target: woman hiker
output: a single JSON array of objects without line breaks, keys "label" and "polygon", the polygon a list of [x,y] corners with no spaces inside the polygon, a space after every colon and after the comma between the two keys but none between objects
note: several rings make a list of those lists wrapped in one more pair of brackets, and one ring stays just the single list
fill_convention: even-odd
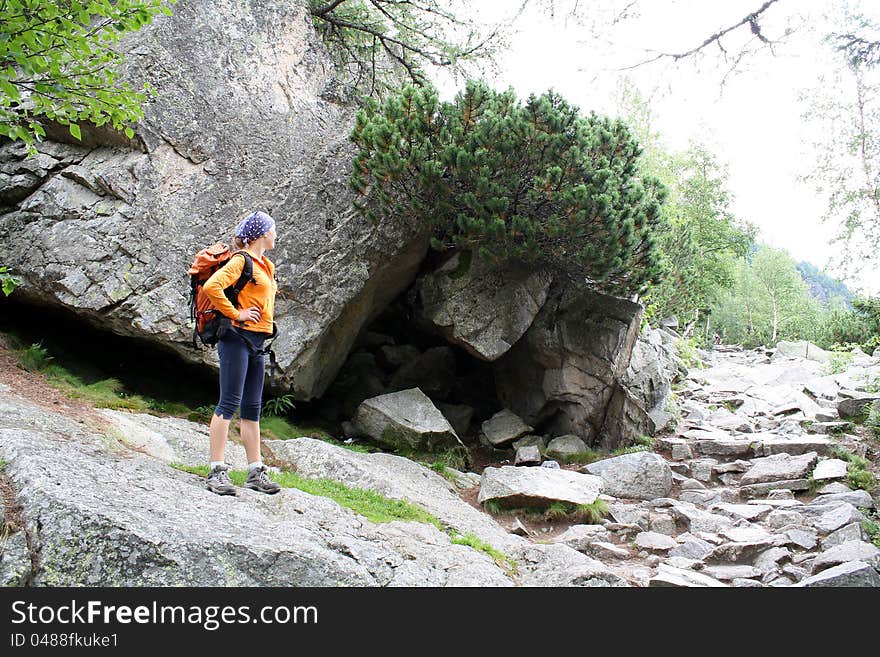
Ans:
[{"label": "woman hiker", "polygon": [[259,422],[265,373],[263,343],[273,332],[274,301],[277,288],[274,276],[275,265],[263,254],[275,246],[276,235],[275,222],[268,214],[258,211],[250,214],[237,226],[233,246],[238,251],[246,251],[253,258],[253,280],[248,282],[238,296],[238,309],[224,296],[224,290],[239,280],[246,258],[235,255],[209,278],[203,289],[219,311],[232,320],[232,327],[217,343],[220,366],[220,399],[210,423],[210,471],[207,477],[206,488],[221,495],[236,495],[236,489],[229,478],[224,456],[230,422],[240,405],[240,429],[248,460],[248,475],[244,487],[271,495],[277,493],[281,487],[271,480],[261,458]]}]

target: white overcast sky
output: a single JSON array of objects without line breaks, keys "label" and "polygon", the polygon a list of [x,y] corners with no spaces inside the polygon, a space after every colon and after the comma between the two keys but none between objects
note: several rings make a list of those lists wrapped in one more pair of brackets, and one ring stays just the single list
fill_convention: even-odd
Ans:
[{"label": "white overcast sky", "polygon": [[[617,25],[613,32],[606,29],[614,8],[631,4],[623,0],[579,1],[581,9],[587,8],[587,22],[604,27],[604,35],[592,36],[590,26],[567,19],[564,8],[576,0],[556,0],[559,10],[554,18],[538,6],[525,12],[515,23],[509,49],[499,56],[500,69],[482,76],[495,88],[515,87],[520,98],[552,88],[585,111],[614,112],[615,91],[622,76],[627,75],[652,102],[655,129],[671,150],[684,149],[692,138],[705,143],[729,168],[734,214],[759,226],[761,242],[787,249],[796,260],[807,260],[821,268],[829,266],[829,256],[840,247],[828,245],[836,227],[820,221],[825,206],[810,185],[798,181],[798,176],[808,173],[813,157],[810,145],[813,140],[802,117],[806,107],[798,95],[816,86],[820,74],[833,70],[833,59],[827,46],[820,45],[818,36],[828,31],[822,15],[841,14],[841,0],[781,0],[769,9],[760,23],[768,38],[780,37],[788,26],[798,30],[771,54],[767,53],[751,59],[721,85],[725,69],[716,56],[677,64],[655,63],[624,72],[619,68],[648,59],[647,50],[679,52],[692,48],[719,29],[735,23],[762,5],[764,0],[640,0],[633,4],[638,15]],[[482,22],[512,16],[522,0],[482,0],[472,5],[473,19]],[[851,289],[880,295],[880,271],[865,271],[857,278],[844,279]],[[880,23],[880,1],[854,1],[849,4]],[[752,36],[741,28],[722,42],[731,53]],[[458,85],[440,76],[438,84],[442,97],[450,98]],[[811,19],[806,24],[799,19],[806,11]]]}]

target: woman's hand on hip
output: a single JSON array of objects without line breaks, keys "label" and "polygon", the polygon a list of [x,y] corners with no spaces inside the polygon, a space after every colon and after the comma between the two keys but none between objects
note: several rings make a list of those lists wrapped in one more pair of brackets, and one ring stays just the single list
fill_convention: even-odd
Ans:
[{"label": "woman's hand on hip", "polygon": [[253,306],[246,309],[239,310],[239,314],[238,319],[241,322],[259,322],[261,318],[261,310],[257,307]]}]

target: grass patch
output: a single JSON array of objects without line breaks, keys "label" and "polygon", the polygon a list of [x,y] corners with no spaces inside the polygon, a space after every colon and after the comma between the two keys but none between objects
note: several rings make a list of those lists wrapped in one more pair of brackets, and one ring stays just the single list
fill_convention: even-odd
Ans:
[{"label": "grass patch", "polygon": [[598,499],[590,504],[581,504],[577,505],[561,502],[555,502],[543,513],[546,520],[569,520],[581,522],[588,524],[596,524],[600,522],[607,516],[609,511],[607,503],[603,500]]},{"label": "grass patch", "polygon": [[608,457],[609,453],[591,448],[587,448],[586,452],[581,452],[574,454],[563,455],[554,452],[550,452],[545,449],[541,451],[542,458],[547,459],[554,460],[560,463],[567,464],[588,464]]},{"label": "grass patch", "polygon": [[480,552],[486,554],[494,560],[496,564],[510,576],[515,576],[519,574],[518,564],[511,558],[480,539],[472,533],[462,534],[453,530],[448,532],[452,543],[460,545],[466,545]]},{"label": "grass patch", "polygon": [[435,461],[429,465],[429,468],[443,477],[447,480],[454,484],[457,482],[457,477],[447,465],[440,461]]},{"label": "grass patch", "polygon": [[1,458],[0,459],[0,469],[4,468],[7,464],[8,462],[5,460]]},{"label": "grass patch", "polygon": [[283,417],[271,416],[262,415],[260,421],[260,425],[261,433],[265,434],[267,438],[283,440],[305,436],[323,440],[334,439],[327,431],[316,427],[299,426]]},{"label": "grass patch", "polygon": [[841,446],[837,445],[832,450],[832,454],[836,457],[847,462],[847,483],[851,489],[860,489],[870,492],[877,484],[875,476],[869,470],[870,465],[867,459],[853,454]]},{"label": "grass patch", "polygon": [[411,450],[398,450],[393,453],[420,463],[436,471],[435,465],[439,464],[448,468],[452,468],[461,471],[467,470],[470,462],[470,455],[468,449],[463,446],[457,446],[442,451],[430,452]]},{"label": "grass patch", "polygon": [[639,445],[633,445],[631,446],[619,448],[610,453],[613,456],[620,456],[633,453],[642,452],[652,451],[650,447]]},{"label": "grass patch", "polygon": [[191,411],[185,405],[174,402],[154,400],[137,394],[130,394],[119,380],[114,378],[106,378],[87,384],[83,379],[57,363],[40,341],[27,347],[13,348],[12,352],[21,368],[31,372],[41,372],[45,377],[47,382],[70,398],[84,400],[99,408],[122,409],[142,411],[154,411],[170,413],[186,413]]},{"label": "grass patch", "polygon": [[590,504],[582,504],[578,505],[559,501],[551,503],[547,508],[531,507],[507,507],[497,500],[488,500],[482,503],[484,510],[493,515],[508,513],[528,515],[538,515],[547,521],[562,520],[596,524],[608,515],[609,511],[607,503],[603,500],[598,499]]},{"label": "grass patch", "polygon": [[837,352],[831,351],[829,361],[823,364],[820,369],[820,374],[824,376],[844,373],[852,362],[853,358],[852,353],[846,352]]}]

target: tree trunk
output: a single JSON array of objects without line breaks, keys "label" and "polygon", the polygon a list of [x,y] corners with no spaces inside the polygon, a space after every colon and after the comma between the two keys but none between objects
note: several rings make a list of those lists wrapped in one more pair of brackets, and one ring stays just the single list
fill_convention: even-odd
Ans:
[{"label": "tree trunk", "polygon": [[778,320],[778,308],[777,303],[775,297],[771,297],[773,308],[773,323],[772,344],[775,344],[777,340]]}]

